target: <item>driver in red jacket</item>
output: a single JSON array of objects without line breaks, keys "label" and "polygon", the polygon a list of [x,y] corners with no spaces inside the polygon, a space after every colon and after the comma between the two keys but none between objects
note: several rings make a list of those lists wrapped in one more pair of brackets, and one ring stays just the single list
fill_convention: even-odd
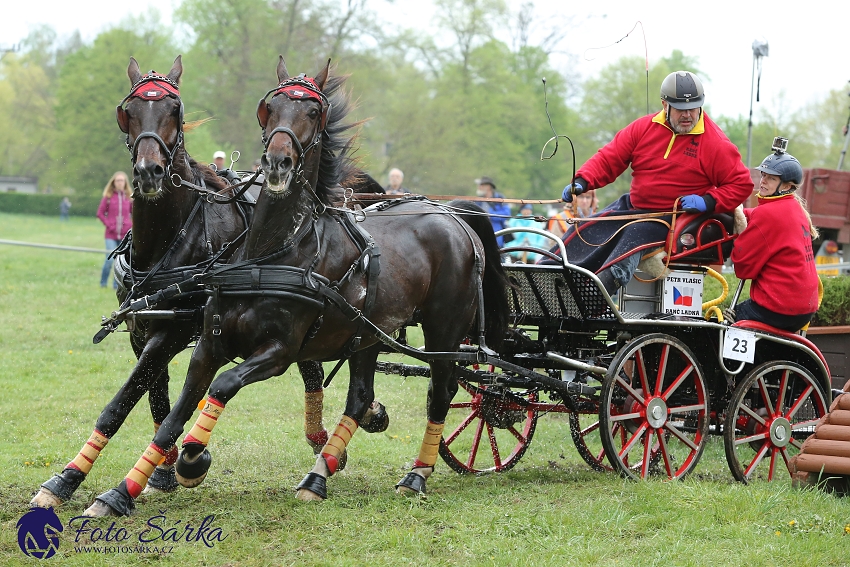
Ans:
[{"label": "driver in red jacket", "polygon": [[[630,166],[632,171],[631,191],[604,209],[599,215],[634,214],[649,211],[672,211],[677,198],[681,198],[680,207],[690,212],[729,213],[749,197],[753,190],[752,179],[736,147],[702,109],[704,102],[704,89],[698,76],[686,71],[678,71],[667,76],[660,87],[663,110],[654,115],[648,115],[638,119],[616,134],[612,141],[603,147],[579,169],[574,180],[563,190],[563,200],[571,203],[573,196],[610,184]],[[665,227],[657,223],[635,223],[621,232],[617,239],[623,243],[603,252],[582,250],[584,243],[581,238],[574,238],[576,230],[572,226],[564,237],[570,261],[596,272],[610,293],[630,280],[640,260],[640,254],[629,252],[637,245],[666,239]],[[614,232],[623,225],[610,221],[601,223],[598,230]],[[593,242],[604,242],[603,235],[597,235],[601,240],[587,240]]]},{"label": "driver in red jacket", "polygon": [[758,170],[762,172],[759,184],[757,208],[743,210],[748,220],[747,228],[736,239],[731,257],[737,278],[751,280],[750,299],[739,304],[728,314],[738,320],[756,320],[786,331],[796,332],[808,323],[818,308],[818,293],[819,283],[811,240],[819,236],[801,199],[796,192],[803,180],[803,171],[798,159],[779,150],[764,159]]}]

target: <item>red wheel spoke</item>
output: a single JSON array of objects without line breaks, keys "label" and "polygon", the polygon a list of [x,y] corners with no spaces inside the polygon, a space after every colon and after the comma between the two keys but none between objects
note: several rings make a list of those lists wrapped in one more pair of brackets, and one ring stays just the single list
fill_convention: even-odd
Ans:
[{"label": "red wheel spoke", "polygon": [[581,431],[581,436],[583,437],[590,433],[594,432],[594,431],[598,430],[599,426],[599,421],[596,421],[591,425]]},{"label": "red wheel spoke", "polygon": [[623,378],[618,375],[616,378],[616,382],[624,389],[642,406],[646,406],[646,402],[643,396],[640,394],[627,383]]},{"label": "red wheel spoke", "polygon": [[795,401],[793,405],[785,416],[790,421],[802,406],[805,401],[807,400],[814,390],[814,388],[810,383],[802,394]]},{"label": "red wheel spoke", "polygon": [[482,418],[479,422],[473,437],[473,441],[469,456],[466,465],[467,468],[472,469],[479,448],[485,422]]},{"label": "red wheel spoke", "polygon": [[664,424],[664,428],[668,430],[683,443],[689,447],[694,451],[698,450],[698,445],[696,444],[690,439],[669,422]]},{"label": "red wheel spoke", "polygon": [[497,471],[501,469],[502,464],[497,441],[491,424],[487,423],[487,429],[491,450],[493,456],[493,460]]},{"label": "red wheel spoke", "polygon": [[663,387],[664,377],[666,373],[667,364],[669,359],[670,348],[670,344],[663,344],[658,371],[656,377],[655,389],[654,396],[660,396]]},{"label": "red wheel spoke", "polygon": [[618,422],[628,420],[637,419],[641,419],[641,413],[637,412],[632,412],[634,413],[612,415],[609,419],[613,422]]},{"label": "red wheel spoke", "polygon": [[667,473],[669,478],[673,478],[674,474],[665,436],[659,434],[658,436],[660,449]]},{"label": "red wheel spoke", "polygon": [[640,384],[642,389],[644,393],[648,394],[650,392],[647,378],[646,374],[645,361],[643,356],[642,349],[638,349],[635,353],[634,364],[636,365]]},{"label": "red wheel spoke", "polygon": [[776,460],[776,454],[778,451],[778,449],[774,447],[771,450],[768,473],[768,481],[772,481],[774,476]]},{"label": "red wheel spoke", "polygon": [[641,478],[646,478],[649,473],[649,466],[651,458],[651,449],[653,433],[653,430],[649,430],[644,437],[644,444],[643,459],[641,465]]},{"label": "red wheel spoke", "polygon": [[763,400],[769,416],[776,416],[775,412],[767,390],[767,387],[764,380],[764,376],[760,376],[757,381],[760,393]]},{"label": "red wheel spoke", "polygon": [[753,459],[750,464],[744,472],[744,474],[748,479],[753,471],[758,465],[761,461],[770,447],[770,443],[766,441],[765,442],[757,453]]},{"label": "red wheel spoke", "polygon": [[705,404],[693,404],[695,405],[672,407],[668,407],[668,414],[682,413],[687,412],[697,411],[705,409]]},{"label": "red wheel spoke", "polygon": [[465,430],[472,421],[480,415],[479,409],[476,409],[465,418],[448,437],[444,437],[444,444],[447,446],[451,444],[457,437],[461,433]]},{"label": "red wheel spoke", "polygon": [[787,471],[788,471],[789,475],[790,475],[794,474],[792,472],[790,463],[790,459],[788,455],[787,447],[786,447],[779,450],[782,457],[785,463]]},{"label": "red wheel spoke", "polygon": [[693,371],[694,367],[690,362],[683,371],[678,375],[674,381],[661,396],[665,401],[668,400],[673,393],[684,381],[690,374]]},{"label": "red wheel spoke", "polygon": [[740,438],[736,438],[733,445],[738,446],[744,444],[762,440],[766,440],[768,436],[768,432],[764,432]]},{"label": "red wheel spoke", "polygon": [[527,438],[520,433],[513,425],[512,425],[507,428],[507,429],[518,441],[523,443],[527,442]]},{"label": "red wheel spoke", "polygon": [[622,448],[619,452],[619,455],[621,459],[628,456],[629,453],[632,449],[637,443],[643,435],[648,427],[646,423],[642,423],[635,433]]},{"label": "red wheel spoke", "polygon": [[751,409],[750,407],[742,404],[739,408],[746,413],[755,420],[763,426],[766,426],[767,424],[764,418]]},{"label": "red wheel spoke", "polygon": [[777,410],[780,414],[782,412],[784,405],[785,392],[788,380],[789,373],[789,369],[784,369],[780,380],[779,389],[777,400]]}]

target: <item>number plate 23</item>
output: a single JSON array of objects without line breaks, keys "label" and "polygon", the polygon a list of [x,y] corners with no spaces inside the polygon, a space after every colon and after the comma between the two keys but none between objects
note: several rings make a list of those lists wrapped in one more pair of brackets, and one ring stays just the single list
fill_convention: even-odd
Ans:
[{"label": "number plate 23", "polygon": [[731,327],[726,331],[722,354],[723,358],[750,363],[754,363],[755,345],[758,337],[752,332]]}]

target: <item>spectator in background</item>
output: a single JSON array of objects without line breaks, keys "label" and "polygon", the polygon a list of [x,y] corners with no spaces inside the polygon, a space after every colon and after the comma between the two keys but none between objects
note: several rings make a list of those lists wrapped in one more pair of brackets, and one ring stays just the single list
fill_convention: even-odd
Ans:
[{"label": "spectator in background", "polygon": [[262,160],[258,159],[254,161],[252,167],[252,172],[256,172],[261,166],[261,161]]},{"label": "spectator in background", "polygon": [[[502,230],[505,226],[506,221],[511,215],[510,207],[507,203],[495,201],[474,201],[477,205],[481,206],[488,215],[494,231]],[[496,191],[496,187],[494,181],[489,177],[483,176],[476,180],[478,187],[476,193],[478,197],[505,199],[504,195]],[[504,236],[497,236],[497,243],[501,248],[504,244]]]},{"label": "spectator in background", "polygon": [[[96,215],[105,226],[105,241],[107,252],[107,258],[103,264],[100,283],[101,287],[106,287],[112,271],[113,260],[109,258],[109,254],[115,249],[130,229],[132,225],[132,191],[126,173],[118,171],[110,179],[103,191],[103,196]],[[117,289],[117,282],[113,279],[113,287]]]},{"label": "spectator in background", "polygon": [[219,151],[214,152],[213,160],[213,164],[217,171],[222,171],[226,169],[225,164],[226,155],[224,151]]},{"label": "spectator in background", "polygon": [[[513,239],[510,243],[510,247],[519,247],[523,246],[547,249],[550,245],[544,236],[529,232],[518,232],[512,234]],[[536,228],[541,229],[544,227],[540,223],[536,221],[533,215],[533,205],[526,203],[520,207],[520,217],[508,219],[506,225],[511,228]],[[511,253],[513,260],[524,263],[534,263],[541,255],[527,251],[515,251]]]},{"label": "spectator in background", "polygon": [[398,168],[394,168],[389,171],[388,176],[389,184],[385,189],[386,194],[402,194],[410,192],[402,186],[404,175],[402,171]]},{"label": "spectator in background", "polygon": [[64,197],[60,203],[59,207],[60,211],[60,220],[65,221],[69,221],[69,212],[72,205],[68,197]]},{"label": "spectator in background", "polygon": [[565,202],[563,206],[563,211],[550,218],[546,229],[557,236],[561,237],[566,233],[568,226],[568,220],[574,218],[586,218],[596,213],[598,209],[598,199],[595,192],[590,192],[577,195],[572,203]]}]

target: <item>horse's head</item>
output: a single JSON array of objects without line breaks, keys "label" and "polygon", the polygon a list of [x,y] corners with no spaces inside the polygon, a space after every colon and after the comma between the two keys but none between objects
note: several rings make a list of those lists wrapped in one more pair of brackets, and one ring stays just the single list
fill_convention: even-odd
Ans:
[{"label": "horse's head", "polygon": [[179,80],[182,74],[181,56],[177,56],[168,74],[164,76],[152,71],[142,76],[137,61],[131,57],[127,72],[131,83],[131,91],[117,108],[117,119],[120,129],[127,134],[127,145],[132,154],[134,191],[145,198],[154,199],[161,195],[163,180],[170,176],[174,157],[183,144],[183,105],[179,95]]},{"label": "horse's head", "polygon": [[330,104],[323,90],[328,77],[330,63],[313,78],[302,75],[290,79],[282,55],[277,68],[278,86],[268,92],[258,105],[257,114],[258,122],[263,129],[264,153],[261,159],[261,164],[266,176],[265,190],[273,196],[282,197],[289,194],[292,180],[306,170],[315,175],[320,158],[322,134],[327,124]]}]

